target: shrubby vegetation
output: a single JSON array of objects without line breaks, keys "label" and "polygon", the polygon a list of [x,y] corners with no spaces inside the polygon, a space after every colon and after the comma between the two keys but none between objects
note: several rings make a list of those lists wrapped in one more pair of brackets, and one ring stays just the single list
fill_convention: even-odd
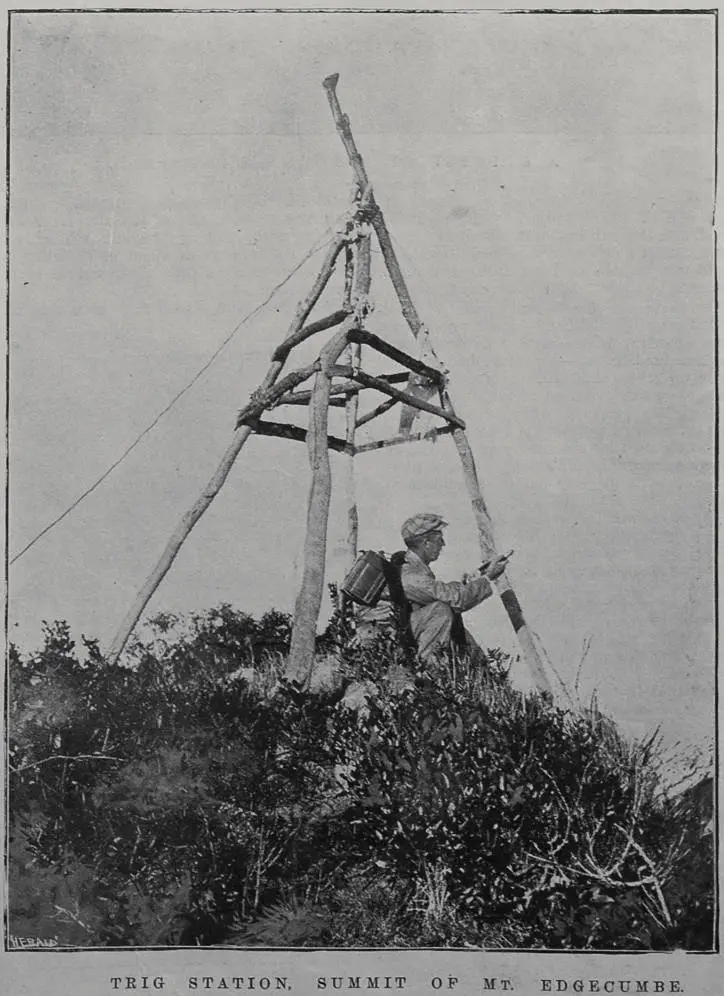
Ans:
[{"label": "shrubby vegetation", "polygon": [[713,941],[711,781],[671,800],[657,775],[658,740],[629,743],[595,709],[567,711],[509,688],[505,655],[491,651],[489,676],[471,675],[464,665],[422,673],[385,639],[365,650],[349,646],[338,614],[322,640],[309,689],[283,680],[290,619],[274,611],[257,620],[225,606],[185,619],[160,615],[132,645],[121,666],[108,666],[94,641],[84,639],[80,655],[64,622],[47,625],[43,649],[31,657],[10,651],[10,933],[57,940],[64,945],[416,946],[450,946],[606,949],[711,949]]}]

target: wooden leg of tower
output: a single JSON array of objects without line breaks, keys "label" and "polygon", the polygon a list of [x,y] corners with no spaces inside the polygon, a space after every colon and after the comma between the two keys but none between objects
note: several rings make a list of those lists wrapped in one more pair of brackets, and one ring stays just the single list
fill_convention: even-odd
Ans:
[{"label": "wooden leg of tower", "polygon": [[[552,691],[542,660],[522,613],[520,604],[507,578],[503,575],[496,581],[496,586],[517,636],[524,660],[527,665],[533,681],[541,693],[551,695]],[[455,429],[453,436],[462,465],[465,481],[473,506],[483,559],[488,559],[494,554],[495,548],[492,525],[482,494],[477,475],[473,454],[464,429]],[[381,211],[377,209],[372,220],[389,274],[400,303],[403,315],[416,338],[422,327],[398,263]],[[441,396],[443,407],[451,414],[455,413],[446,391]]]},{"label": "wooden leg of tower", "polygon": [[331,471],[328,443],[328,420],[331,377],[331,368],[347,345],[347,333],[354,319],[351,319],[320,353],[321,369],[316,375],[309,408],[309,424],[307,432],[307,445],[311,476],[311,482],[308,500],[303,575],[299,594],[296,600],[289,659],[287,666],[287,677],[304,684],[309,678],[314,661],[316,632],[324,588],[328,523],[331,492]]},{"label": "wooden leg of tower", "polygon": [[[523,659],[537,689],[543,694],[551,695],[552,691],[541,658],[523,614],[519,601],[505,573],[494,582],[520,644]],[[454,430],[453,437],[462,465],[465,482],[473,507],[483,559],[487,560],[494,555],[495,545],[491,521],[482,495],[472,450],[464,430]],[[443,398],[447,408],[451,408],[449,398]]]},{"label": "wooden leg of tower", "polygon": [[[462,466],[464,479],[473,508],[482,556],[484,561],[494,556],[495,552],[495,542],[492,523],[485,504],[480,486],[473,454],[465,431],[461,429],[454,429],[452,435]],[[450,401],[444,398],[444,404],[447,410],[451,409]]]},{"label": "wooden leg of tower", "polygon": [[505,573],[495,581],[499,595],[518,638],[521,649],[523,660],[529,670],[532,680],[539,692],[552,697],[552,689],[548,679],[538,650],[529,627],[526,622],[518,599]]},{"label": "wooden leg of tower", "polygon": [[221,489],[238,454],[252,431],[249,425],[241,425],[235,432],[231,443],[224,454],[220,464],[199,498],[185,514],[177,526],[154,569],[145,582],[115,637],[107,655],[108,662],[115,665],[145,607],[171,566],[186,538]]},{"label": "wooden leg of tower", "polygon": [[[524,660],[527,665],[533,681],[541,693],[551,695],[552,691],[542,660],[522,613],[520,604],[506,576],[502,575],[496,582],[496,586],[517,636]],[[473,507],[483,559],[488,559],[494,554],[495,548],[492,525],[482,494],[477,475],[473,454],[464,429],[455,429],[453,436],[462,465],[464,477]],[[410,296],[380,210],[378,208],[372,220],[383,253],[383,257],[405,318],[413,334],[417,337],[421,328],[420,320]],[[454,409],[445,391],[441,396],[443,406],[453,415]]]},{"label": "wooden leg of tower", "polygon": [[307,439],[311,478],[308,502],[303,573],[301,588],[296,601],[287,676],[301,683],[308,679],[314,661],[316,630],[322,600],[325,568],[328,519],[331,490],[331,471],[327,441],[328,408],[330,379],[324,371],[320,371],[316,376],[309,408],[309,423]]}]

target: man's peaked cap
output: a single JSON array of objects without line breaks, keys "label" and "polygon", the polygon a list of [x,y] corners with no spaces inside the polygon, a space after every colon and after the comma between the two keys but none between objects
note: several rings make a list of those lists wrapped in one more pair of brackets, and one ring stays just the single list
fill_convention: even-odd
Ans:
[{"label": "man's peaked cap", "polygon": [[421,537],[433,531],[438,530],[444,527],[448,524],[441,516],[433,513],[418,513],[405,520],[402,526],[401,531],[402,536],[405,541],[415,538]]}]

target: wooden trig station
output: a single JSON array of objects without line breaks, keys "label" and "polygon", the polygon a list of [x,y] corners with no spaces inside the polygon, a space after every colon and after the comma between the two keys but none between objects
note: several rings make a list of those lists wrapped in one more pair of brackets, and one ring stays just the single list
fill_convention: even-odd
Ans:
[{"label": "wooden trig station", "polygon": [[[307,296],[300,302],[283,341],[274,349],[267,375],[238,416],[235,431],[218,468],[195,504],[183,517],[117,633],[108,656],[116,662],[145,607],[171,565],[185,539],[223,485],[236,458],[250,434],[281,437],[306,443],[311,472],[302,580],[295,607],[288,675],[303,682],[313,667],[317,627],[324,590],[327,535],[331,492],[330,449],[346,457],[348,480],[352,482],[355,457],[363,453],[449,434],[461,459],[464,480],[473,506],[482,558],[487,561],[495,555],[493,528],[482,494],[465,424],[453,407],[444,370],[395,347],[365,328],[369,307],[372,239],[376,240],[402,312],[417,345],[430,334],[419,318],[402,273],[382,211],[376,201],[362,158],[356,146],[347,116],[343,114],[336,94],[337,74],[323,80],[332,115],[354,173],[355,195],[345,222],[330,243],[320,270]],[[517,636],[533,682],[543,693],[551,691],[542,661],[509,580],[505,573],[494,582]],[[419,410],[435,417],[436,427],[426,433],[414,432],[401,419],[401,431],[395,436],[358,446],[356,432],[398,404],[411,413]],[[313,310],[338,265],[344,268],[344,291],[337,311],[312,319]],[[290,361],[296,346],[325,332],[331,332],[313,363],[294,368]],[[350,564],[357,554],[358,520],[354,489],[350,486],[348,505],[348,548]],[[303,406],[309,410],[306,429],[268,416],[288,406]],[[397,367],[388,373],[374,375],[364,370],[365,353],[375,353]],[[345,437],[329,435],[329,407],[345,408]],[[360,397],[377,394],[380,402],[361,415]]]}]

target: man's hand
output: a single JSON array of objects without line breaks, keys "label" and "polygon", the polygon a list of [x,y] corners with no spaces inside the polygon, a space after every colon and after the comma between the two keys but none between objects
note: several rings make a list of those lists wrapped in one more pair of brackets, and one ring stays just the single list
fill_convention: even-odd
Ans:
[{"label": "man's hand", "polygon": [[495,580],[498,577],[505,571],[508,561],[513,552],[511,549],[507,554],[498,555],[490,561],[483,565],[480,572],[491,581]]}]

